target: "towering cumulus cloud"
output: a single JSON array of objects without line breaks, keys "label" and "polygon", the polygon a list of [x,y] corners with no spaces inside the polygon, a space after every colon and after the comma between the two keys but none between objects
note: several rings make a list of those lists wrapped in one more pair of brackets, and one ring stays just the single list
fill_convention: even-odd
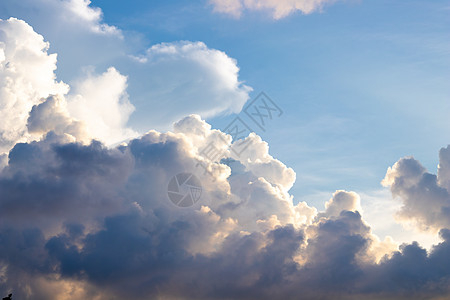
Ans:
[{"label": "towering cumulus cloud", "polygon": [[26,128],[28,113],[31,109],[33,105],[39,104],[41,98],[49,96],[51,94],[64,94],[68,91],[68,87],[63,83],[57,82],[54,72],[56,68],[56,54],[50,55],[46,53],[49,46],[44,40],[43,37],[35,33],[32,28],[23,21],[15,19],[11,19],[7,21],[0,20],[0,116],[1,121],[0,126],[0,152],[8,150],[19,140],[26,140],[27,134]]},{"label": "towering cumulus cloud", "polygon": [[105,73],[99,75],[91,74],[75,85],[73,91],[69,93],[69,85],[56,81],[56,54],[48,54],[49,45],[42,36],[34,32],[33,28],[23,21],[12,18],[8,20],[0,20],[0,117],[2,121],[0,125],[0,152],[8,152],[16,142],[30,141],[51,130],[60,133],[71,135],[73,139],[83,141],[91,137],[95,137],[109,143],[119,142],[136,134],[126,126],[128,119],[134,108],[128,99],[126,92],[126,78],[113,68],[108,69]]}]

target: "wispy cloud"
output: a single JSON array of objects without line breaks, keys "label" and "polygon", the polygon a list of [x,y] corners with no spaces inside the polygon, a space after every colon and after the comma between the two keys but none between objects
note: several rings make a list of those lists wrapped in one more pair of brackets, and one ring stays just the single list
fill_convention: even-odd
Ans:
[{"label": "wispy cloud", "polygon": [[336,2],[338,0],[209,0],[214,7],[214,11],[220,13],[228,14],[233,16],[239,18],[245,10],[266,10],[271,12],[274,19],[280,19],[298,11],[304,14],[309,14],[316,11],[320,11],[324,5]]}]

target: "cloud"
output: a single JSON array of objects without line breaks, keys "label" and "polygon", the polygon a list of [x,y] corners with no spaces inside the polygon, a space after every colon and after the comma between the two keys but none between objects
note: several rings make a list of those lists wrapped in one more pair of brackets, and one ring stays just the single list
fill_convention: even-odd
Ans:
[{"label": "cloud", "polygon": [[52,131],[42,142],[18,143],[9,154],[9,163],[2,171],[0,182],[1,197],[0,212],[2,224],[13,224],[15,228],[35,224],[40,224],[40,229],[46,233],[56,230],[66,222],[89,220],[96,216],[103,215],[118,211],[123,198],[119,195],[120,185],[124,183],[131,167],[130,157],[118,150],[108,150],[98,142],[93,142],[89,145],[71,144],[71,139],[59,138]]},{"label": "cloud", "polygon": [[231,15],[235,17],[240,17],[244,10],[266,10],[271,11],[274,19],[281,19],[297,11],[299,11],[306,15],[322,9],[324,5],[336,2],[336,0],[210,0],[210,2],[214,7],[214,11]]},{"label": "cloud", "polygon": [[[58,19],[58,23],[60,24],[65,28],[55,28],[52,30],[57,31],[63,29],[67,30],[69,26],[76,27],[80,30],[86,30],[97,34],[110,35],[120,35],[121,33],[119,29],[103,22],[103,14],[100,8],[90,6],[91,2],[90,0],[66,0],[44,1],[38,1],[26,0],[19,2],[6,0],[1,2],[2,11],[17,15],[22,14],[31,20],[38,20],[39,16],[36,15],[34,9],[37,5],[41,5],[40,10],[47,10],[48,15],[54,15],[51,17]],[[39,21],[45,22],[44,18]]]},{"label": "cloud", "polygon": [[[22,299],[299,299],[440,299],[449,294],[450,271],[450,234],[448,221],[449,147],[441,150],[438,176],[428,173],[420,163],[412,158],[403,158],[389,169],[383,182],[404,203],[398,215],[403,221],[412,221],[423,229],[439,231],[442,241],[428,252],[416,243],[398,245],[388,237],[383,240],[374,235],[361,210],[360,197],[356,192],[337,190],[321,212],[304,202],[296,204],[289,191],[296,179],[295,172],[270,154],[269,145],[254,133],[248,136],[249,147],[240,155],[233,154],[231,136],[214,129],[198,115],[190,115],[175,123],[172,131],[164,132],[153,130],[116,147],[109,144],[134,135],[126,123],[135,106],[129,102],[128,88],[138,76],[151,89],[149,107],[142,115],[150,118],[163,116],[167,122],[184,114],[199,111],[208,116],[239,111],[248,98],[249,88],[239,80],[237,63],[223,52],[208,48],[204,43],[182,42],[155,45],[142,55],[122,56],[124,35],[117,29],[102,23],[100,10],[91,8],[88,1],[56,1],[6,1],[1,4],[15,11],[50,9],[49,20],[35,19],[37,24],[52,34],[67,34],[57,42],[76,52],[82,41],[93,41],[99,48],[88,57],[86,65],[97,59],[101,61],[68,85],[56,80],[56,55],[48,53],[49,44],[26,23],[17,19],[0,21],[0,71],[1,115],[6,125],[1,125],[0,186],[0,292]],[[168,198],[167,185],[176,174],[190,172],[201,181],[202,197],[190,208],[178,208]],[[297,2],[244,1],[246,9],[273,9],[276,19],[299,9],[307,14],[308,8]],[[210,143],[224,152],[224,159],[216,160],[205,157],[203,151]],[[68,64],[81,65],[85,54],[81,54]],[[103,58],[100,52],[112,45],[118,46]],[[158,110],[158,101],[164,101],[169,110]],[[310,4],[310,11],[322,2],[300,2]],[[124,73],[123,63],[136,72]],[[228,10],[233,11],[237,2],[229,2]],[[109,66],[111,61],[120,63],[114,68]],[[233,101],[222,101],[229,96]]]},{"label": "cloud", "polygon": [[27,125],[28,132],[32,135],[36,135],[35,139],[39,139],[44,135],[51,131],[57,134],[62,135],[66,134],[73,137],[73,141],[87,141],[89,137],[84,123],[76,120],[71,117],[67,107],[67,101],[60,95],[53,96],[50,96],[41,103],[33,107],[29,114]]},{"label": "cloud", "polygon": [[[38,255],[39,250],[46,254],[39,255],[40,259],[21,264],[4,256],[0,260],[5,262],[7,285],[12,285],[18,296],[27,298],[27,291],[15,283],[27,279],[34,295],[44,298],[48,293],[37,288],[39,282],[50,276],[61,276],[61,285],[80,280],[79,290],[86,284],[104,296],[119,293],[111,284],[121,282],[121,289],[134,289],[145,281],[159,281],[158,277],[180,268],[184,259],[190,260],[194,254],[200,257],[214,256],[225,244],[229,236],[235,236],[236,242],[243,236],[256,234],[263,244],[265,234],[259,233],[258,220],[270,220],[275,214],[284,224],[289,221],[288,215],[297,213],[289,198],[284,199],[269,182],[248,173],[247,184],[257,195],[253,202],[259,201],[261,206],[253,208],[233,185],[240,185],[240,181],[229,182],[221,173],[230,174],[228,166],[215,162],[209,163],[219,170],[216,177],[203,173],[195,167],[202,144],[196,145],[193,140],[221,140],[221,132],[214,130],[197,116],[191,116],[176,124],[177,132],[161,133],[153,131],[144,136],[116,149],[107,149],[97,142],[87,145],[73,143],[64,139],[59,140],[56,133],[50,132],[43,141],[17,144],[9,154],[9,164],[0,175],[0,210],[1,216],[0,228],[2,239],[12,248],[20,246],[11,242],[31,232],[40,239],[23,242],[30,253]],[[185,169],[194,171],[202,179],[205,201],[194,209],[180,210],[168,202],[166,186],[171,176]],[[164,264],[166,251],[174,252],[167,259],[176,259],[161,273],[145,273],[148,268],[161,268]],[[139,297],[155,294],[151,283],[147,288],[130,293]],[[270,164],[266,146],[256,152]],[[251,220],[245,213],[253,210],[258,212],[258,219]],[[83,252],[79,254],[72,243],[81,242]],[[230,216],[230,210],[241,216],[242,223]],[[201,268],[201,261],[191,261],[192,267]],[[297,229],[290,229],[290,235],[302,235]],[[114,240],[127,247],[117,247],[110,244]],[[106,273],[125,268],[112,277]],[[32,278],[25,276],[29,271],[39,275]],[[117,257],[123,255],[124,259],[110,265]],[[110,262],[94,257],[102,256],[109,252],[105,257]],[[144,259],[137,264],[134,258],[140,256]],[[264,226],[264,230],[272,231],[271,226]],[[236,204],[235,208],[225,207],[229,204]],[[216,281],[221,274],[215,274]],[[102,285],[105,292],[99,292]],[[231,196],[235,202],[227,200]],[[285,236],[285,244],[290,241]],[[56,289],[64,291],[63,286]]]},{"label": "cloud", "polygon": [[83,121],[89,129],[91,136],[100,139],[108,144],[112,144],[137,136],[136,132],[127,126],[128,121],[135,108],[130,101],[126,91],[127,85],[127,77],[119,73],[115,68],[111,67],[107,71],[100,75],[92,74],[88,74],[81,80],[74,83],[71,93],[68,96],[68,110],[73,118],[78,119]]},{"label": "cloud", "polygon": [[[66,12],[71,12],[74,17],[68,19],[66,22],[73,22],[74,24],[84,26],[94,33],[103,34],[110,34],[121,35],[121,32],[114,26],[109,25],[102,22],[103,13],[100,8],[92,7],[90,6],[91,2],[90,0],[70,0],[68,1],[61,1],[61,5],[66,9],[59,10]],[[80,20],[84,21],[80,24],[79,22]]]},{"label": "cloud", "polygon": [[362,212],[360,204],[360,199],[359,195],[353,192],[340,191],[336,191],[333,196],[325,205],[326,210],[325,211],[325,215],[328,217],[333,216],[337,216],[343,211],[357,211]]},{"label": "cloud", "polygon": [[61,82],[57,82],[54,72],[56,68],[56,55],[47,53],[49,44],[45,42],[42,36],[34,32],[32,28],[23,21],[15,19],[0,20],[0,120],[0,152],[8,151],[17,141],[26,141],[28,137],[26,127],[29,112],[34,105],[39,104],[41,98],[45,98],[52,94],[65,94],[68,90],[68,86]]},{"label": "cloud", "polygon": [[450,228],[450,196],[448,188],[448,167],[450,166],[448,152],[450,148],[448,147],[440,150],[440,157],[439,172],[437,176],[428,172],[418,161],[411,157],[403,158],[389,168],[382,182],[384,186],[390,187],[393,196],[398,198],[402,201],[403,205],[397,215],[398,218],[406,223],[412,223],[422,230],[428,230],[436,232],[443,228]]},{"label": "cloud", "polygon": [[[33,28],[51,42],[51,51],[58,53],[58,78],[69,84],[74,89],[81,82],[100,76],[112,67],[127,79],[126,86],[111,76],[103,76],[111,79],[110,86],[126,87],[126,92],[132,104],[136,109],[129,119],[129,126],[143,134],[150,128],[168,130],[174,122],[189,114],[198,114],[205,118],[239,112],[247,100],[252,89],[239,78],[239,69],[237,61],[222,51],[210,48],[202,42],[185,41],[157,44],[148,47],[143,45],[148,43],[143,41],[133,33],[124,32],[103,22],[101,10],[90,5],[90,1],[80,0],[27,0],[23,1],[5,0],[0,5],[5,9],[0,9],[0,18],[16,17],[26,20]],[[90,124],[95,122],[89,117]],[[103,124],[99,124],[99,132]],[[95,100],[89,99],[89,103]]]},{"label": "cloud", "polygon": [[208,48],[203,42],[185,42],[164,43],[155,45],[148,49],[145,54],[135,58],[133,65],[135,69],[132,76],[139,76],[139,82],[146,87],[135,100],[138,103],[145,103],[145,108],[137,112],[135,117],[139,119],[150,118],[153,123],[145,125],[155,126],[169,125],[187,115],[195,113],[207,118],[223,114],[239,113],[249,97],[249,93],[253,90],[238,79],[239,69],[236,61],[221,51]]},{"label": "cloud", "polygon": [[[209,161],[202,157],[202,148],[212,142],[230,144],[231,139],[193,114],[176,123],[173,131],[164,133],[154,131],[115,148],[106,148],[101,143],[81,144],[66,138],[64,134],[50,131],[41,141],[17,144],[9,154],[9,163],[0,174],[0,269],[3,273],[0,293],[12,292],[19,298],[56,299],[92,298],[103,299],[130,297],[138,299],[156,298],[205,299],[285,299],[296,298],[300,294],[306,299],[322,299],[327,296],[336,299],[417,299],[438,297],[449,292],[446,283],[450,276],[445,264],[448,259],[448,230],[441,229],[442,242],[428,252],[415,243],[403,245],[399,250],[394,241],[378,239],[360,213],[360,196],[353,192],[337,191],[327,203],[325,211],[319,212],[305,203],[293,204],[293,197],[288,192],[296,173],[270,155],[268,146],[255,135],[248,136],[253,142],[243,156],[237,157],[228,152],[226,160]],[[182,172],[192,172],[202,183],[202,198],[191,208],[177,208],[167,197],[167,184],[173,176]],[[43,102],[42,110],[53,108],[58,112],[57,99],[53,97]],[[405,169],[414,184],[415,172],[423,172],[418,166]],[[199,161],[205,163],[209,173],[198,165]],[[259,165],[272,165],[268,169]]]},{"label": "cloud", "polygon": [[119,73],[116,69],[110,68],[104,73],[99,75],[91,73],[86,74],[80,81],[74,83],[70,92],[67,84],[56,80],[56,54],[48,54],[49,44],[26,23],[17,19],[11,18],[7,20],[0,20],[0,104],[0,116],[2,120],[0,127],[0,153],[8,152],[17,142],[24,142],[38,139],[50,131],[60,134],[64,133],[72,136],[75,140],[88,142],[92,138],[99,139],[110,145],[137,135],[134,131],[127,127],[127,122],[134,108],[129,101],[126,91],[127,83],[127,78]]},{"label": "cloud", "polygon": [[238,18],[242,15],[242,12],[244,8],[243,4],[241,0],[210,0],[211,4],[213,4],[214,8],[214,12],[223,13],[231,15]]},{"label": "cloud", "polygon": [[443,187],[445,187],[448,191],[450,188],[450,146],[445,147],[447,148],[442,148],[439,153],[439,157],[438,176],[438,184]]},{"label": "cloud", "polygon": [[127,47],[127,42],[121,30],[102,21],[102,10],[92,6],[91,1],[85,0],[25,0],[21,1],[5,0],[0,4],[0,18],[5,19],[12,17],[24,20],[38,32],[51,42],[51,53],[58,53],[58,77],[68,83],[78,77],[82,68],[88,66],[96,66],[99,70],[104,70],[113,65],[111,62],[119,57],[123,56],[124,51]]}]

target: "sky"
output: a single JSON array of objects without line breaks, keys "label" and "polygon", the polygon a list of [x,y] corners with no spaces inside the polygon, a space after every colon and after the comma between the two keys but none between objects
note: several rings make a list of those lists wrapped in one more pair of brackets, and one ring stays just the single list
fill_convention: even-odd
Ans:
[{"label": "sky", "polygon": [[[450,122],[450,1],[284,0],[113,1],[99,0],[0,0],[0,273],[0,293],[23,299],[224,299],[444,299],[450,295],[448,263],[450,256]],[[239,121],[246,131],[238,138],[230,132]],[[214,158],[208,149],[218,151]]]}]

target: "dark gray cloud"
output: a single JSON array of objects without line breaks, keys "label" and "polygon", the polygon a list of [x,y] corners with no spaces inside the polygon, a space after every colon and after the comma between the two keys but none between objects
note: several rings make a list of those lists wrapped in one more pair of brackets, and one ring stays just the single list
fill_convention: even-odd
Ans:
[{"label": "dark gray cloud", "polygon": [[18,143],[9,154],[9,164],[0,175],[0,209],[1,223],[11,223],[17,225],[34,224],[38,223],[42,228],[55,225],[64,221],[75,221],[86,220],[95,216],[104,216],[121,210],[123,199],[121,192],[132,168],[132,160],[128,154],[119,150],[108,150],[98,142],[85,146],[78,144],[60,144],[51,142],[51,133],[44,142]]},{"label": "dark gray cloud", "polygon": [[405,222],[413,223],[421,229],[426,230],[438,231],[442,228],[450,228],[450,194],[448,189],[450,160],[449,147],[440,150],[440,156],[439,171],[437,176],[428,172],[418,161],[411,157],[404,158],[395,163],[393,167],[389,168],[383,182],[384,185],[390,187],[393,196],[398,198],[402,201],[403,205],[398,214],[399,219]]}]

